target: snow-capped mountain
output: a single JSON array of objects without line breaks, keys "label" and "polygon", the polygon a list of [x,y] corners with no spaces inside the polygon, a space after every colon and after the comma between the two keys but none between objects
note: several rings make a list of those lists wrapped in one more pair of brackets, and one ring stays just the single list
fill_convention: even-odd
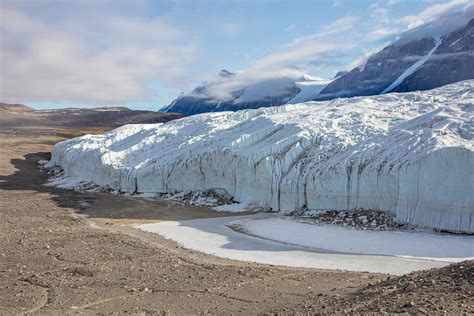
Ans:
[{"label": "snow-capped mountain", "polygon": [[190,93],[181,95],[169,105],[161,110],[165,112],[176,112],[189,115],[207,112],[226,111],[235,111],[245,109],[251,109],[281,105],[288,103],[304,102],[312,99],[328,82],[323,79],[306,76],[298,78],[283,77],[271,78],[265,78],[257,80],[253,79],[251,80],[240,74],[230,72],[226,70],[222,70],[215,80],[204,84],[196,88]]},{"label": "snow-capped mountain", "polygon": [[474,4],[460,12],[440,17],[433,21],[401,34],[398,39],[370,57],[362,64],[349,71],[341,71],[331,80],[307,76],[297,78],[283,77],[274,78],[250,79],[244,75],[222,70],[215,79],[196,88],[190,93],[182,94],[161,111],[182,113],[189,115],[206,112],[231,111],[298,103],[313,100],[328,100],[340,97],[346,97],[376,95],[392,92],[403,92],[432,89],[443,85],[474,78]]},{"label": "snow-capped mountain", "polygon": [[366,62],[335,80],[322,90],[313,100],[326,100],[338,97],[349,97],[382,94],[392,92],[404,92],[430,89],[451,83],[474,78],[474,5],[459,13],[441,17],[429,23],[402,34],[400,38],[369,58]]},{"label": "snow-capped mountain", "polygon": [[130,193],[145,193],[223,189],[237,201],[267,207],[284,212],[302,208],[314,210],[348,210],[363,209],[380,210],[395,213],[397,221],[414,223],[423,226],[474,232],[474,80],[468,80],[432,90],[327,101],[303,103],[235,112],[209,113],[191,116],[161,124],[127,125],[101,135],[87,135],[58,143],[54,146],[49,166],[60,166],[64,171],[63,185],[73,186],[82,182],[91,183]]}]

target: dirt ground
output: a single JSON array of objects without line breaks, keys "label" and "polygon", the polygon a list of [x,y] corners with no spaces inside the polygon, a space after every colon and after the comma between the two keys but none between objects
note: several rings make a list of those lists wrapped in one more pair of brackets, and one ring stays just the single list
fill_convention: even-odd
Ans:
[{"label": "dirt ground", "polygon": [[49,158],[50,147],[59,140],[89,132],[99,132],[114,127],[97,123],[104,120],[99,112],[87,124],[71,115],[62,117],[61,124],[53,123],[50,114],[37,117],[31,114],[1,112],[0,117],[0,314],[94,314],[98,313],[139,314],[271,314],[367,312],[443,313],[456,314],[474,312],[473,262],[467,262],[442,269],[419,272],[398,278],[377,274],[308,269],[297,269],[239,262],[214,257],[181,248],[175,243],[159,236],[134,229],[129,224],[139,222],[177,220],[204,217],[226,216],[208,209],[122,197],[101,193],[82,193],[43,186],[47,175],[38,168],[38,160]]}]

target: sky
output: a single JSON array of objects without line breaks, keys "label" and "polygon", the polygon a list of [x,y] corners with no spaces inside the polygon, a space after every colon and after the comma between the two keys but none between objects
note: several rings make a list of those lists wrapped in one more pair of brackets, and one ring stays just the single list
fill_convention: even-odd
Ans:
[{"label": "sky", "polygon": [[249,80],[282,76],[297,76],[304,74],[328,78],[333,77],[339,70],[350,69],[361,60],[395,39],[400,33],[412,29],[445,13],[462,9],[471,0],[272,0],[198,0],[153,1],[146,0],[0,0],[0,102],[21,103],[40,108],[113,106],[125,106],[135,109],[157,110],[168,104],[183,91],[188,92],[201,83],[210,80],[222,69],[242,73]]}]

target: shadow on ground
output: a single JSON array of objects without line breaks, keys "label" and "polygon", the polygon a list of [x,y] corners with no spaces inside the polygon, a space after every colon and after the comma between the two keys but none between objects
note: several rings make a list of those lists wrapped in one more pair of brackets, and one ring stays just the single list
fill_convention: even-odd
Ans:
[{"label": "shadow on ground", "polygon": [[129,220],[129,222],[154,221],[170,221],[185,220],[202,218],[229,216],[231,214],[213,211],[207,208],[185,205],[174,203],[119,195],[115,195],[108,193],[77,191],[46,186],[49,174],[45,169],[40,168],[39,163],[40,160],[50,160],[50,152],[37,152],[25,155],[23,159],[11,159],[10,162],[16,169],[15,173],[7,176],[0,176],[0,190],[16,190],[33,191],[50,194],[53,201],[59,206],[65,208],[71,208],[75,209],[77,213],[92,218],[97,218],[115,220]]}]

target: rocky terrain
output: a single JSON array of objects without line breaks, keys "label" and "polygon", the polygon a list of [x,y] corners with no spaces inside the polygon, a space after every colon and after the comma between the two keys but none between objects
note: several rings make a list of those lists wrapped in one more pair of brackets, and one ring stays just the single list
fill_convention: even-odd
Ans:
[{"label": "rocky terrain", "polygon": [[203,206],[212,207],[222,205],[227,205],[232,203],[232,198],[229,194],[224,191],[214,189],[210,189],[202,192],[200,191],[195,192],[189,191],[166,193],[159,194],[154,197],[162,200],[176,202],[191,205]]},{"label": "rocky terrain", "polygon": [[368,58],[365,62],[339,77],[322,90],[315,100],[326,100],[338,97],[348,97],[374,95],[391,92],[404,92],[431,89],[455,82],[474,78],[474,26],[474,5],[463,14],[444,17],[401,35],[401,38]]},{"label": "rocky terrain", "polygon": [[386,212],[369,210],[358,210],[354,211],[295,211],[291,213],[292,216],[296,216],[300,221],[307,221],[319,224],[326,224],[337,225],[352,228],[367,230],[385,231],[389,230],[393,231],[403,229],[412,229],[416,228],[416,225],[412,225],[405,223],[397,223],[394,219],[394,215]]},{"label": "rocky terrain", "polygon": [[[328,304],[325,308],[329,313],[372,314],[394,314],[420,314],[431,315],[435,314],[470,315],[474,309],[474,261],[467,261],[437,269],[432,269],[425,271],[414,272],[400,277],[389,277],[380,282],[374,282],[358,290],[346,297],[335,295],[329,299]],[[307,313],[321,312],[320,308],[315,310],[312,306],[306,306]],[[304,310],[305,306],[299,306],[298,310]]]},{"label": "rocky terrain", "polygon": [[394,92],[402,92],[418,90],[427,90],[436,87],[455,82],[468,79],[472,79],[474,75],[472,69],[474,69],[474,17],[465,27],[446,35],[431,57],[421,67],[392,90]]}]

